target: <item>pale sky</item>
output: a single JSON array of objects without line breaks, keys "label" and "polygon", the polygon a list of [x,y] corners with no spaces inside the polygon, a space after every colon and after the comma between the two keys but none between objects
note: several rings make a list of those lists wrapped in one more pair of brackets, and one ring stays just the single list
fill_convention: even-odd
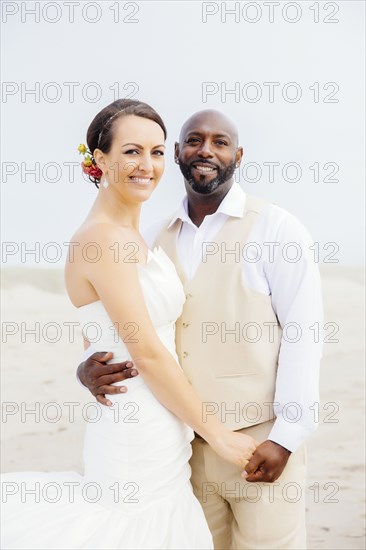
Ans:
[{"label": "pale sky", "polygon": [[[118,97],[130,96],[150,103],[162,116],[168,128],[166,173],[152,199],[143,207],[143,226],[167,216],[176,209],[184,193],[182,177],[173,160],[173,146],[182,124],[191,113],[204,108],[215,108],[224,112],[236,122],[244,152],[240,182],[247,192],[267,198],[296,215],[306,226],[322,251],[328,242],[339,245],[337,256],[343,266],[363,264],[364,200],[364,1],[320,2],[182,2],[3,2],[2,8],[2,240],[8,251],[13,246],[14,254],[3,258],[3,264],[63,268],[67,242],[90,208],[96,193],[94,186],[83,179],[77,163],[81,160],[76,149],[84,140],[88,125],[98,111]],[[45,261],[41,252],[35,265],[34,256],[20,256],[22,251],[40,246],[40,251],[49,242],[57,242],[64,255],[54,264]],[[235,13],[225,13],[225,9],[237,9]],[[40,182],[29,170],[35,169]]]}]

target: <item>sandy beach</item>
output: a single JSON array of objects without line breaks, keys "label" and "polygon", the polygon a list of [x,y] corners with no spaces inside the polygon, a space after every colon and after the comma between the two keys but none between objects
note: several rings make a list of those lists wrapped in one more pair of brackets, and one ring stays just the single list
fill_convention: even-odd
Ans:
[{"label": "sandy beach", "polygon": [[[81,455],[85,417],[93,414],[93,401],[90,394],[79,385],[74,375],[82,352],[81,330],[75,312],[64,291],[62,273],[55,270],[8,268],[2,272],[2,399],[1,468],[3,472],[31,470],[51,471],[82,470]],[[308,441],[307,520],[309,549],[365,549],[364,529],[365,519],[364,480],[364,320],[363,315],[364,289],[361,269],[327,266],[322,272],[328,338],[339,341],[326,343],[321,372],[321,404],[313,413],[319,415],[319,429]]]}]

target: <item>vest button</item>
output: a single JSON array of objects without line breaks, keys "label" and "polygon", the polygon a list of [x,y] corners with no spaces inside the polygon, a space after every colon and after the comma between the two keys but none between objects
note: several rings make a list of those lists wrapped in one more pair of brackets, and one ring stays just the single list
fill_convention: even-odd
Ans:
[{"label": "vest button", "polygon": [[188,357],[188,352],[184,351],[183,353],[183,357],[184,359]]},{"label": "vest button", "polygon": [[192,294],[188,293],[187,295],[186,293],[186,299],[192,298]]},{"label": "vest button", "polygon": [[183,328],[187,328],[190,324],[190,323],[183,322],[182,324]]}]

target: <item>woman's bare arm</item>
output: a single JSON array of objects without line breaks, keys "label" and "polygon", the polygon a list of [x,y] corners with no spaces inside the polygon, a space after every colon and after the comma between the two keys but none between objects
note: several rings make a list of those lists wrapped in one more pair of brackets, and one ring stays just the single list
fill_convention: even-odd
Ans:
[{"label": "woman's bare arm", "polygon": [[[147,309],[139,281],[137,264],[123,259],[124,245],[132,242],[133,231],[106,224],[99,224],[88,233],[89,242],[98,243],[102,252],[100,260],[95,263],[84,263],[85,275],[94,288],[119,334],[128,349],[134,364],[148,385],[161,403],[199,434],[223,455],[223,448],[229,444],[230,450],[226,449],[231,457],[227,459],[244,467],[255,447],[250,438],[245,439],[241,434],[234,434],[228,431],[214,415],[203,420],[202,410],[202,402],[186,378],[180,366],[160,340],[154,328]],[[115,261],[116,242],[121,252],[119,261]],[[132,322],[136,332],[133,338],[129,338]]]}]

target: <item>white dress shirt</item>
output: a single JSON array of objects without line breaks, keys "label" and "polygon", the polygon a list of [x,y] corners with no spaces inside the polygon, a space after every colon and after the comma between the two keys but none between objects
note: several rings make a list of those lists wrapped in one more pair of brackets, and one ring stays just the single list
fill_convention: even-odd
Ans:
[{"label": "white dress shirt", "polygon": [[[314,251],[310,248],[313,243],[309,234],[302,224],[292,215],[278,206],[270,204],[260,215],[248,238],[242,258],[242,275],[246,286],[254,290],[271,296],[272,306],[284,331],[281,341],[274,404],[276,420],[268,438],[294,452],[310,433],[316,429],[316,408],[319,402],[319,368],[322,351],[323,312],[319,271],[314,259]],[[178,239],[178,257],[188,279],[193,277],[202,259],[203,250],[207,250],[204,244],[213,241],[228,217],[242,217],[246,196],[239,184],[235,182],[215,213],[205,217],[200,227],[195,226],[188,214],[188,201],[186,196],[171,220],[171,224],[179,218],[183,222]],[[148,229],[143,235],[150,249],[163,226],[164,221]]]},{"label": "white dress shirt", "polygon": [[[322,353],[323,312],[319,272],[311,248],[312,240],[308,232],[294,216],[275,205],[271,204],[263,210],[251,231],[242,255],[242,274],[245,285],[251,289],[271,296],[272,305],[283,331],[280,348],[274,405],[276,419],[268,438],[278,443],[291,451],[295,451],[307,437],[317,427],[315,410],[319,402],[319,366]],[[193,277],[201,261],[205,243],[211,243],[229,217],[242,217],[246,196],[238,183],[234,183],[215,213],[205,217],[199,228],[189,219],[186,196],[172,218],[171,223],[178,219],[183,221],[178,240],[178,257],[188,279]],[[154,225],[141,233],[150,249],[166,221]],[[92,345],[83,355],[83,361],[93,353]]]}]

